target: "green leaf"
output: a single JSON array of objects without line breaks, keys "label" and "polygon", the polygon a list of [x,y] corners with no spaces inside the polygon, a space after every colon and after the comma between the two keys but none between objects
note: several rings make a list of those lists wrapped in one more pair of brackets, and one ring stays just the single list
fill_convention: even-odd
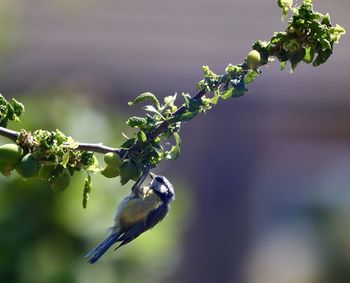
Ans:
[{"label": "green leaf", "polygon": [[260,75],[259,72],[258,72],[255,70],[249,70],[247,74],[245,75],[244,80],[245,84],[249,84],[253,82],[257,76],[258,77]]},{"label": "green leaf", "polygon": [[233,78],[237,77],[239,75],[243,72],[243,68],[240,66],[230,64],[226,67],[225,71],[228,75],[228,77],[232,79]]},{"label": "green leaf", "polygon": [[332,26],[330,18],[330,16],[327,12],[327,14],[325,14],[321,22],[323,24],[330,27]]},{"label": "green leaf", "polygon": [[206,90],[206,91],[210,92],[215,90],[216,86],[220,79],[220,76],[216,74],[212,71],[210,69],[208,66],[204,66],[202,67],[204,75],[204,80],[197,85],[197,88],[205,88]]},{"label": "green leaf", "polygon": [[197,91],[199,91],[205,88],[205,80],[204,79],[200,81],[197,83]]},{"label": "green leaf", "polygon": [[13,98],[12,101],[15,114],[15,115],[20,116],[22,115],[25,110],[24,105],[16,100],[16,99]]},{"label": "green leaf", "polygon": [[147,100],[151,100],[153,103],[157,108],[158,109],[160,108],[160,104],[159,101],[153,93],[149,92],[145,92],[136,97],[133,101],[128,103],[130,105],[134,105],[142,102]]},{"label": "green leaf", "polygon": [[305,55],[305,49],[302,48],[294,52],[290,52],[290,57],[289,59],[291,63],[292,71],[294,71],[299,63],[302,61]]},{"label": "green leaf", "polygon": [[144,106],[143,109],[146,111],[158,114],[160,113],[155,109],[155,107],[151,105],[146,105],[148,106]]},{"label": "green leaf", "polygon": [[176,93],[172,96],[168,96],[164,98],[164,102],[165,104],[158,110],[161,112],[163,112],[166,108],[170,108],[171,113],[172,112],[174,112],[178,109],[177,108],[174,104],[175,101],[177,97],[177,93]]},{"label": "green leaf", "polygon": [[139,171],[136,164],[130,160],[128,161],[124,161],[121,167],[120,174],[120,181],[122,185],[124,185],[131,179],[139,174]]},{"label": "green leaf", "polygon": [[286,18],[288,14],[288,12],[291,8],[292,10],[293,0],[278,0],[277,2],[279,7],[282,9],[282,20],[283,22]]},{"label": "green leaf", "polygon": [[212,104],[215,105],[218,103],[220,96],[220,90],[219,92],[218,90],[214,92],[214,96],[208,101]]},{"label": "green leaf", "polygon": [[199,110],[203,104],[203,103],[202,99],[195,99],[190,96],[190,94],[186,93],[182,93],[182,95],[185,101],[185,105],[189,113],[190,112],[195,112]]},{"label": "green leaf", "polygon": [[20,122],[20,121],[19,117],[23,114],[24,110],[24,106],[16,100],[12,98],[12,104],[10,103],[0,94],[0,126],[7,127],[8,121],[12,120],[10,121]]},{"label": "green leaf", "polygon": [[126,123],[130,126],[132,127],[136,127],[139,128],[147,125],[147,120],[144,118],[134,116],[134,117],[129,118]]},{"label": "green leaf", "polygon": [[163,116],[154,106],[150,105],[147,105],[143,107],[143,110],[153,113],[159,116],[159,118],[164,119],[166,119]]},{"label": "green leaf", "polygon": [[188,121],[195,117],[198,113],[200,111],[196,111],[192,112],[188,111],[183,113],[179,116],[178,116],[176,120],[179,121]]},{"label": "green leaf", "polygon": [[96,156],[94,155],[92,155],[92,157],[89,163],[86,167],[86,171],[92,173],[97,173],[101,171],[101,168],[99,166],[99,162]]},{"label": "green leaf", "polygon": [[320,65],[326,62],[329,57],[330,57],[332,53],[332,49],[326,49],[325,51],[318,53],[318,55],[314,61],[313,63],[313,67],[314,65],[315,67]]},{"label": "green leaf", "polygon": [[346,33],[346,30],[342,27],[340,25],[336,24],[337,25],[330,30],[331,34],[332,41],[336,42],[334,43],[339,43],[339,41],[340,37]]},{"label": "green leaf", "polygon": [[281,61],[280,64],[280,70],[284,70],[285,69],[287,65],[287,61]]},{"label": "green leaf", "polygon": [[315,54],[315,49],[312,47],[309,46],[305,48],[305,55],[303,60],[308,64],[312,62],[314,60]]},{"label": "green leaf", "polygon": [[130,138],[124,142],[121,146],[123,148],[127,149],[134,145],[134,144],[136,140],[135,138]]},{"label": "green leaf", "polygon": [[284,50],[294,52],[300,49],[300,43],[295,39],[291,39],[287,41],[283,44],[283,46]]},{"label": "green leaf", "polygon": [[63,144],[66,140],[67,139],[66,137],[60,130],[56,129],[56,133],[57,137],[56,135],[57,144],[59,145]]},{"label": "green leaf", "polygon": [[176,160],[179,156],[180,155],[181,141],[180,137],[178,133],[174,133],[175,143],[169,151],[165,153],[165,158],[169,160]]},{"label": "green leaf", "polygon": [[205,78],[216,79],[220,78],[218,77],[220,76],[214,73],[214,72],[210,70],[209,66],[203,66],[202,68]]},{"label": "green leaf", "polygon": [[224,91],[221,95],[221,98],[225,100],[231,98],[235,92],[235,89],[234,88],[230,88],[230,89],[225,92]]},{"label": "green leaf", "polygon": [[[62,146],[66,148],[73,149],[74,149],[78,148],[79,144],[79,143],[75,141],[72,137],[68,136],[65,141],[63,145]],[[61,144],[62,140],[60,139],[61,140],[57,143],[60,144]]]},{"label": "green leaf", "polygon": [[66,152],[66,154],[65,152],[62,158],[61,165],[65,168],[66,168],[70,158],[70,152]]},{"label": "green leaf", "polygon": [[147,142],[147,137],[145,133],[143,131],[139,131],[137,134],[137,139],[140,143],[144,143]]}]

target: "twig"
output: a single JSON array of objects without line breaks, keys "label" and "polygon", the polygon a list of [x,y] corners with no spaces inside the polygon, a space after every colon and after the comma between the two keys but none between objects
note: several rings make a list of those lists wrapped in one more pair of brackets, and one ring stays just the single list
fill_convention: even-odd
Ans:
[{"label": "twig", "polygon": [[[153,140],[161,134],[165,132],[171,124],[167,121],[164,121],[163,123],[158,126],[155,130],[148,135],[149,140]],[[204,96],[213,92],[214,91],[208,91],[204,88],[203,87],[196,95],[191,98],[194,100],[199,100]],[[185,112],[187,108],[186,105],[183,105],[172,114],[172,118],[180,115]],[[243,63],[239,65],[243,68],[243,72],[247,72],[249,68],[246,62]],[[213,88],[218,89],[223,84],[222,80],[219,80],[213,87]],[[220,77],[222,78],[225,76],[223,75]]]},{"label": "twig", "polygon": [[125,150],[116,148],[109,147],[102,144],[98,144],[82,143],[77,143],[79,144],[76,150],[87,151],[91,151],[104,154],[105,153],[112,152],[122,155],[124,154]]},{"label": "twig", "polygon": [[[158,136],[163,133],[167,130],[169,126],[169,122],[167,121],[165,121],[159,125],[155,130],[148,135],[148,139],[151,140],[153,140]],[[203,89],[197,93],[192,99],[195,100],[199,100],[205,95],[209,93],[205,90],[207,89]],[[174,112],[172,116],[174,117],[179,115],[186,111],[187,107],[184,105],[183,105],[175,112]]]}]

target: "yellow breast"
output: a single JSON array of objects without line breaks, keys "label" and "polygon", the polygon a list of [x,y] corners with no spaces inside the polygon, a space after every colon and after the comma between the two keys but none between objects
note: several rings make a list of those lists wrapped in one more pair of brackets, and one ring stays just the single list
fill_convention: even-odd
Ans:
[{"label": "yellow breast", "polygon": [[136,223],[142,220],[146,219],[147,216],[152,210],[157,208],[160,204],[160,198],[151,190],[147,188],[142,193],[140,197],[136,198],[131,198],[125,201],[119,208],[118,213],[115,220],[120,229],[126,229]]}]

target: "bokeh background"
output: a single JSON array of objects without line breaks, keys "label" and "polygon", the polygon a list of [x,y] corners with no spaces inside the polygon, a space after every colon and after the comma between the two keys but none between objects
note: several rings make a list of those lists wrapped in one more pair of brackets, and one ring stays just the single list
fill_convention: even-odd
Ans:
[{"label": "bokeh background", "polygon": [[[288,71],[280,72],[277,63],[263,69],[263,75],[250,88],[250,92],[243,97],[223,102],[207,113],[184,125],[182,153],[178,161],[163,163],[156,172],[166,175],[175,185],[177,196],[170,214],[160,225],[117,252],[109,251],[98,264],[90,266],[82,256],[106,236],[116,205],[128,192],[128,188],[120,188],[118,180],[94,176],[94,189],[86,211],[81,207],[83,176],[75,176],[69,189],[61,194],[52,193],[46,183],[35,180],[24,181],[14,174],[8,178],[0,176],[0,283],[70,283],[111,282],[228,283],[350,283],[350,59],[350,40],[346,34],[328,63],[317,68],[302,64],[292,76]],[[273,31],[283,30],[285,25],[280,21],[281,13],[274,0],[179,0],[175,1],[153,0],[84,0],[0,0],[0,90],[7,98],[16,97],[25,103],[27,110],[21,125],[10,125],[15,129],[59,129],[82,142],[101,142],[116,147],[122,139],[121,132],[130,132],[125,123],[126,117],[139,113],[139,109],[127,106],[127,102],[143,91],[151,91],[162,97],[185,91],[194,94],[196,82],[201,79],[201,65],[207,65],[220,74],[228,63],[240,63],[247,53],[254,40],[268,40]],[[334,21],[349,30],[350,1],[314,0],[317,10],[330,13]]]}]

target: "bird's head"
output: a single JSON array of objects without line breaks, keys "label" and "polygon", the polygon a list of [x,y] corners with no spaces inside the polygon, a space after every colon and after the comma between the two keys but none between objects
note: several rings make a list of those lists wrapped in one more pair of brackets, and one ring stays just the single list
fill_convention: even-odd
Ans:
[{"label": "bird's head", "polygon": [[173,200],[175,199],[175,195],[173,186],[172,185],[169,181],[168,179],[163,176],[159,175],[156,175],[150,172],[151,179],[150,184],[150,188],[161,198],[163,202],[168,203]]}]

